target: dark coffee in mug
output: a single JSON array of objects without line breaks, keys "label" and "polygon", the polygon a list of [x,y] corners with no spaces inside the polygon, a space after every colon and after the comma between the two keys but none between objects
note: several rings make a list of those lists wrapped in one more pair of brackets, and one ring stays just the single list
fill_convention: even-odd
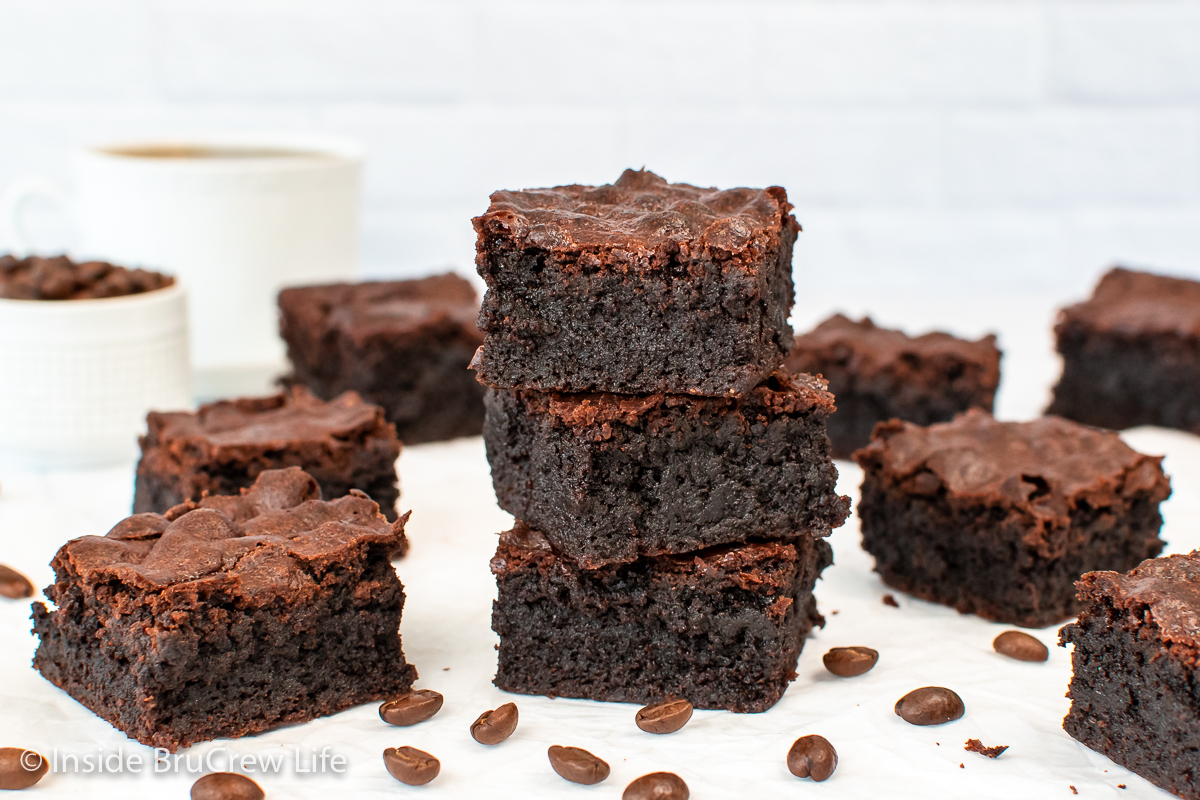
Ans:
[{"label": "dark coffee in mug", "polygon": [[325,152],[272,147],[166,144],[148,144],[134,146],[101,148],[99,152],[110,155],[133,158],[160,159],[265,159],[282,158],[328,159],[337,157]]}]

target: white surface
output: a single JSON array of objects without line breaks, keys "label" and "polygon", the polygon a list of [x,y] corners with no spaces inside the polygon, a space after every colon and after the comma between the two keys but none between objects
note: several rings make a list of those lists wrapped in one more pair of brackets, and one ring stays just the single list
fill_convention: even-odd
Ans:
[{"label": "white surface", "polygon": [[0,299],[0,461],[49,468],[71,468],[123,462],[137,455],[137,435],[144,430],[146,413],[152,409],[176,409],[190,406],[191,397],[188,352],[187,292],[180,283],[160,290],[124,297],[53,302]]},{"label": "white surface", "polygon": [[[483,0],[0,0],[0,185],[29,170],[68,179],[65,153],[86,137],[124,137],[212,128],[314,130],[366,140],[363,268],[370,275],[415,275],[449,265],[470,272],[474,235],[469,222],[495,189],[613,180],[624,167],[646,166],[676,180],[720,186],[779,184],[787,187],[806,232],[798,244],[797,275],[824,287],[902,290],[935,282],[952,290],[1080,290],[1108,263],[1119,260],[1200,274],[1200,0],[514,0],[500,4]],[[41,229],[47,248],[61,240],[52,218]]]},{"label": "white surface", "polygon": [[[534,798],[619,797],[626,783],[646,772],[671,769],[686,778],[694,798],[932,798],[1071,798],[1070,784],[1085,798],[1167,798],[1166,794],[1073,741],[1060,729],[1070,668],[1068,652],[1055,646],[1057,626],[1034,632],[1052,651],[1047,664],[1023,664],[994,654],[990,643],[1005,627],[899,595],[899,610],[880,603],[885,589],[859,545],[855,518],[831,537],[836,559],[815,590],[828,624],[809,640],[799,661],[798,677],[776,708],[755,716],[701,710],[678,734],[655,738],[633,726],[634,706],[506,695],[490,685],[496,662],[488,616],[495,588],[488,567],[498,533],[512,519],[496,507],[480,439],[408,448],[401,457],[402,509],[412,508],[410,555],[396,566],[409,594],[402,627],[405,652],[422,674],[417,686],[438,690],[446,696],[445,708],[432,720],[404,730],[385,726],[370,705],[315,722],[233,742],[206,743],[187,750],[193,758],[222,749],[255,756],[328,746],[350,760],[345,776],[281,774],[260,778],[269,798],[325,798],[338,791],[357,797]],[[74,536],[105,533],[129,508],[133,470],[126,468],[71,474],[0,473],[0,561],[25,571],[39,588],[53,579],[47,564],[61,542]],[[0,745],[77,753],[148,753],[43,680],[28,664],[34,649],[25,602],[0,601]],[[880,321],[938,322],[974,334],[990,319],[1008,344],[1002,415],[1036,414],[1055,368],[1045,349],[1047,302],[987,300],[974,307],[948,301],[923,306],[894,298],[873,303]],[[1166,453],[1175,493],[1163,506],[1169,553],[1200,547],[1200,439],[1176,432],[1140,428],[1125,438],[1143,452]],[[136,782],[138,794],[184,798],[195,775],[57,775],[48,776],[29,797],[124,798]],[[894,701],[913,688],[946,685],[963,696],[967,714],[959,721],[934,728],[911,727],[893,714]],[[793,740],[811,732],[828,737],[840,754],[839,770],[823,785],[796,779],[785,770],[784,757]],[[591,789],[565,783],[550,770],[545,749],[555,743],[589,748],[614,768],[609,780]],[[381,766],[382,749],[407,744],[429,751],[442,760],[442,775],[421,790],[395,783]],[[476,744],[467,729],[478,714],[511,699],[520,707],[521,722],[513,738],[493,749]],[[829,647],[867,645],[881,651],[876,669],[856,679],[836,679],[824,670],[820,657]],[[968,737],[1011,748],[994,761],[961,749]],[[855,496],[861,475],[855,466],[840,461],[842,491]]]}]

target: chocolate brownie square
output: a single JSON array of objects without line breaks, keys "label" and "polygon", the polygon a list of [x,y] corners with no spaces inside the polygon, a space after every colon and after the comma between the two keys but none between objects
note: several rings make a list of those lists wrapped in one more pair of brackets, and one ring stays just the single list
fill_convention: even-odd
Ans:
[{"label": "chocolate brownie square", "polygon": [[117,728],[146,745],[171,750],[214,738],[238,737],[316,718],[409,690],[417,671],[405,662],[398,631],[405,594],[388,557],[404,543],[404,518],[389,524],[371,499],[357,491],[334,501],[320,501],[316,481],[297,468],[264,471],[249,490],[237,496],[209,497],[164,515],[140,513],[121,522],[105,536],[87,536],[65,543],[52,561],[56,582],[44,592],[55,607],[34,603],[34,630],[40,640],[33,663],[43,676]]},{"label": "chocolate brownie square", "polygon": [[827,424],[835,458],[849,458],[854,451],[867,444],[875,423],[895,418],[923,425],[946,421],[971,407],[991,412],[1000,377],[1000,353],[993,334],[972,342],[937,331],[912,338],[898,330],[877,327],[868,317],[856,322],[838,313],[819,324],[814,330],[796,337],[794,347],[786,362],[788,370],[824,376],[838,408]]},{"label": "chocolate brownie square", "polygon": [[547,537],[561,556],[589,568],[648,555],[685,552],[755,538],[793,539],[825,536],[845,521],[850,501],[836,493],[837,471],[830,456],[824,421],[833,408],[833,399],[819,380],[806,375],[789,376],[780,372],[739,399],[675,395],[562,394],[510,389],[488,389],[485,443],[499,505]]},{"label": "chocolate brownie square", "polygon": [[1090,300],[1061,310],[1055,329],[1058,351],[1063,357],[1063,370],[1047,412],[1101,427],[1120,429],[1141,425],[1155,425],[1200,433],[1200,282],[1116,268],[1103,275]]},{"label": "chocolate brownie square", "polygon": [[148,433],[139,439],[142,453],[136,473],[133,513],[163,512],[183,502],[209,495],[236,495],[240,489],[249,487],[264,470],[298,466],[316,479],[326,500],[343,496],[357,488],[375,500],[389,519],[395,519],[395,504],[399,494],[395,464],[401,446],[381,407],[366,403],[352,391],[325,403],[300,386],[287,393],[268,397],[221,401],[201,406],[197,412],[150,412],[147,417]]},{"label": "chocolate brownie square", "polygon": [[670,183],[650,172],[627,170],[613,185],[494,192],[488,212],[473,220],[477,234],[477,270],[488,285],[479,319],[486,341],[475,362],[480,382],[493,386],[571,392],[738,394],[751,390],[780,366],[793,340],[788,320],[794,295],[791,273],[792,247],[799,229],[783,188],[718,190]]},{"label": "chocolate brownie square", "polygon": [[764,711],[778,701],[793,678],[797,659],[810,628],[823,623],[812,594],[816,579],[833,558],[827,541],[803,537],[792,543],[760,542],[724,546],[687,554],[651,557],[586,571],[560,556],[546,538],[519,522],[514,529],[503,534],[491,567],[500,588],[493,609],[493,629],[500,635],[497,687],[510,692],[622,702],[645,703],[670,697],[683,697],[697,707],[746,712]]},{"label": "chocolate brownie square", "polygon": [[859,508],[864,549],[876,558],[875,568],[886,584],[926,600],[942,603],[992,620],[1038,628],[1074,616],[1081,607],[1075,597],[1074,582],[1087,572],[1100,569],[1126,570],[1161,552],[1159,504],[1170,495],[1169,481],[1160,467],[1161,458],[1138,454],[1116,435],[1051,416],[1027,422],[999,422],[983,411],[971,410],[948,422],[925,427],[898,421],[879,424],[869,445],[854,455],[865,472]]},{"label": "chocolate brownie square", "polygon": [[1180,798],[1195,800],[1200,796],[1200,627],[1200,551],[1146,561],[1127,574],[1106,571],[1086,574],[1078,584],[1080,601],[1087,604],[1077,620],[1060,631],[1060,644],[1073,646],[1073,675],[1067,696],[1073,701],[1062,726],[1073,738]]},{"label": "chocolate brownie square", "polygon": [[414,444],[480,434],[483,422],[483,390],[467,367],[484,338],[475,325],[480,303],[472,284],[455,274],[445,274],[414,280],[295,287],[285,289],[279,294],[280,327],[294,371],[286,382],[305,385],[320,397],[329,400],[346,391],[357,391],[366,401],[383,407],[403,443]]}]

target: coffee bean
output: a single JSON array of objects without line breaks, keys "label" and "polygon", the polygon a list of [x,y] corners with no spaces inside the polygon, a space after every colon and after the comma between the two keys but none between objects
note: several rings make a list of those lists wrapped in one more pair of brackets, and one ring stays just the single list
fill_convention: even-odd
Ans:
[{"label": "coffee bean", "polygon": [[34,587],[28,578],[10,567],[0,564],[0,596],[12,599],[20,599],[30,597],[34,594]]},{"label": "coffee bean", "polygon": [[796,740],[787,754],[787,765],[790,772],[794,775],[801,778],[811,777],[814,781],[820,782],[829,778],[837,767],[838,759],[835,749],[824,737],[817,735],[807,735]]},{"label": "coffee bean", "polygon": [[429,719],[439,711],[444,701],[443,695],[435,691],[423,689],[413,691],[385,702],[378,708],[381,719],[389,724],[397,726],[409,726]]},{"label": "coffee bean", "polygon": [[1021,631],[1011,630],[1000,634],[993,642],[994,650],[998,653],[1017,660],[1032,662],[1044,662],[1048,660],[1048,648],[1040,641],[1034,637]]},{"label": "coffee bean", "polygon": [[193,784],[190,795],[192,800],[262,800],[266,795],[255,781],[241,774],[221,772],[203,776]]},{"label": "coffee bean", "polygon": [[622,800],[687,800],[690,795],[687,785],[679,776],[668,772],[658,772],[645,775],[635,780],[627,786],[622,796]]},{"label": "coffee bean", "polygon": [[878,652],[870,648],[859,646],[836,647],[829,650],[823,657],[824,664],[828,671],[838,676],[849,677],[860,675],[872,669],[878,660]]},{"label": "coffee bean", "polygon": [[635,723],[641,730],[654,734],[668,734],[680,730],[691,718],[693,711],[693,706],[689,701],[681,699],[671,699],[645,706],[635,714]]},{"label": "coffee bean", "polygon": [[608,764],[588,751],[580,748],[554,745],[548,749],[548,756],[552,767],[556,773],[568,781],[585,785],[593,785],[606,779],[611,772]]},{"label": "coffee bean", "polygon": [[0,750],[0,790],[21,790],[35,785],[47,773],[49,766],[47,760],[35,751],[3,746]]},{"label": "coffee bean", "polygon": [[913,725],[936,725],[959,719],[963,716],[965,708],[962,699],[953,691],[942,687],[923,687],[907,694],[896,702],[895,713]]},{"label": "coffee bean", "polygon": [[470,729],[472,737],[477,741],[486,745],[496,745],[508,738],[516,729],[518,722],[518,710],[515,704],[507,703],[494,710],[486,711],[472,724]]},{"label": "coffee bean", "polygon": [[429,753],[407,746],[398,748],[387,748],[383,753],[385,768],[397,780],[407,785],[418,786],[427,784],[440,773],[440,761]]}]

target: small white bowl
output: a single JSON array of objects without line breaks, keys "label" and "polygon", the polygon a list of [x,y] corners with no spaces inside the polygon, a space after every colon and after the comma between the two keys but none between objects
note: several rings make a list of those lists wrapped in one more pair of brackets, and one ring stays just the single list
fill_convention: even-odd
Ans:
[{"label": "small white bowl", "polygon": [[186,292],[178,283],[160,290],[116,298],[56,301],[0,299],[0,462],[33,469],[79,468],[131,460],[137,456],[137,438],[149,409],[183,409],[191,405]]}]

